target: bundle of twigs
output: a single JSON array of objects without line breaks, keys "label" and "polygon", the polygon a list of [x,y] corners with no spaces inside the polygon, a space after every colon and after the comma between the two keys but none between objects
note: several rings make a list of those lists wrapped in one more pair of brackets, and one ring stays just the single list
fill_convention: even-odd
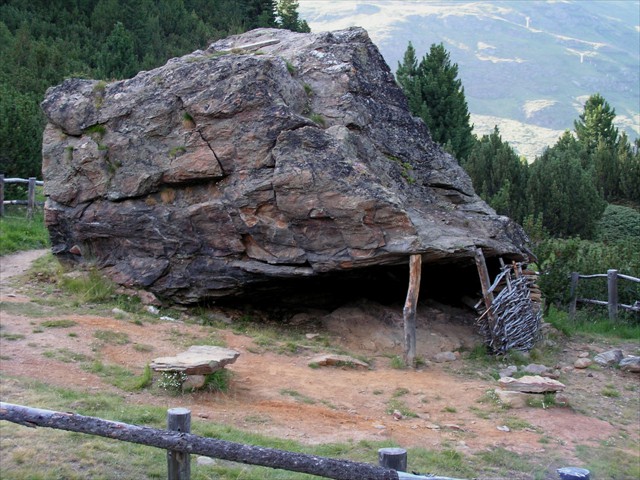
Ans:
[{"label": "bundle of twigs", "polygon": [[531,294],[530,279],[525,275],[514,273],[519,271],[508,266],[498,275],[491,288],[492,292],[500,286],[504,286],[493,300],[489,309],[484,312],[477,322],[481,333],[485,338],[485,342],[494,354],[505,354],[510,350],[529,351],[540,338],[540,331],[542,314],[538,305],[532,301]]}]

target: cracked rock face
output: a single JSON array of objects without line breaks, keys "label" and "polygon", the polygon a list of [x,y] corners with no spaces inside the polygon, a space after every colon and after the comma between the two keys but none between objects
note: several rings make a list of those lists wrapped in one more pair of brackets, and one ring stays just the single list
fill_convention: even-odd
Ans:
[{"label": "cracked rock face", "polygon": [[486,255],[522,260],[526,240],[521,229],[510,220],[496,215],[473,191],[470,180],[455,160],[433,143],[423,122],[411,116],[404,96],[384,60],[363,29],[356,28],[329,33],[301,34],[263,28],[216,42],[209,49],[171,60],[164,66],[114,83],[72,79],[48,91],[42,106],[48,120],[43,141],[43,173],[47,198],[46,220],[55,254],[66,261],[91,261],[122,285],[148,289],[159,296],[183,303],[250,293],[276,279],[305,278],[376,265],[406,264],[408,254],[422,254],[424,261],[473,261],[473,247],[482,247]]}]

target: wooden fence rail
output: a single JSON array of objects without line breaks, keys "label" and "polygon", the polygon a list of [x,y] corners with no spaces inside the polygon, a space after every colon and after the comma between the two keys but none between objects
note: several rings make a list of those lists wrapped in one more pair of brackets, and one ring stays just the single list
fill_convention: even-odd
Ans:
[{"label": "wooden fence rail", "polygon": [[[0,402],[0,420],[5,420],[28,427],[38,426],[94,435],[160,448],[168,451],[168,460],[169,480],[189,480],[190,470],[188,466],[190,454],[194,454],[248,464],[309,474],[336,480],[408,480],[413,479],[446,480],[456,480],[449,477],[425,476],[396,471],[391,468],[346,460],[341,460],[269,448],[253,446],[210,438],[201,437],[190,433],[190,412],[186,409],[168,409],[168,422],[169,430],[164,430],[133,425],[65,412],[59,412]],[[380,455],[380,459],[387,456]]]},{"label": "wooden fence rail", "polygon": [[[601,274],[581,275],[577,272],[572,272],[571,277],[569,314],[570,318],[574,318],[576,311],[577,302],[594,304],[607,306],[610,320],[616,320],[619,308],[637,312],[640,312],[640,300],[638,300],[632,305],[618,304],[618,278],[630,281],[640,283],[640,278],[630,276],[618,273],[616,269],[609,269],[606,274]],[[607,278],[608,294],[608,301],[592,299],[577,298],[577,290],[579,279],[592,279],[595,278]]]},{"label": "wooden fence rail", "polygon": [[[15,178],[5,178],[4,174],[0,174],[0,217],[4,216],[4,204],[27,205],[27,212],[28,218],[33,218],[34,209],[37,204],[35,200],[35,189],[36,185],[43,185],[44,181],[39,181],[34,177],[30,177],[29,179]],[[4,200],[4,184],[23,183],[28,184],[28,200]]]}]

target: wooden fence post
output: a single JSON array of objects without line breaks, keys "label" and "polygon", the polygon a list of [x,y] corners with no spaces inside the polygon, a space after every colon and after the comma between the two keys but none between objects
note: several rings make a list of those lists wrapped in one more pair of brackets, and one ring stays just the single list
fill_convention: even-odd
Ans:
[{"label": "wooden fence post", "polygon": [[403,312],[405,343],[405,353],[404,358],[406,366],[414,367],[416,354],[416,307],[419,295],[421,276],[421,255],[415,254],[410,256],[410,277],[408,290]]},{"label": "wooden fence post", "polygon": [[36,177],[29,177],[28,182],[28,186],[27,215],[29,220],[33,219],[35,203],[35,193]]},{"label": "wooden fence post", "polygon": [[608,295],[608,307],[609,319],[613,321],[616,320],[618,311],[618,290],[617,285],[618,271],[614,269],[610,269],[607,271]]},{"label": "wooden fence post", "polygon": [[4,216],[4,174],[0,174],[0,217]]},{"label": "wooden fence post", "polygon": [[402,448],[395,448],[391,447],[389,448],[380,448],[378,451],[379,465],[382,467],[391,469],[402,472],[407,472],[407,450]]},{"label": "wooden fence post", "polygon": [[[182,452],[174,450],[167,450],[168,476],[168,480],[190,480],[190,454],[186,452]],[[191,421],[191,413],[189,409],[183,408],[170,408],[167,414],[167,426],[168,430],[184,433],[190,433]]]},{"label": "wooden fence post", "polygon": [[570,320],[574,318],[576,313],[577,297],[577,288],[579,280],[579,272],[572,272],[571,275],[570,293],[569,316]]}]

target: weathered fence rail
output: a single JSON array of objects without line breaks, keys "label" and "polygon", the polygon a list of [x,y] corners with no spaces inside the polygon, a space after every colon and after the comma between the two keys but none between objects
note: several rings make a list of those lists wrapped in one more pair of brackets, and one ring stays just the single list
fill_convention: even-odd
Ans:
[{"label": "weathered fence rail", "polygon": [[[211,438],[201,437],[190,433],[190,412],[186,409],[169,409],[168,423],[169,429],[165,430],[133,425],[65,412],[59,412],[0,402],[0,420],[4,420],[28,427],[45,427],[99,436],[168,450],[168,480],[189,480],[190,471],[189,462],[189,455],[194,454],[248,464],[309,474],[336,480],[401,480],[418,479],[441,480],[456,480],[449,477],[417,475],[398,471],[392,468],[347,460],[341,460],[269,448],[253,446]],[[391,457],[397,462],[397,453],[391,451],[392,455],[380,455],[380,461]]]},{"label": "weathered fence rail", "polygon": [[[640,283],[640,278],[630,276],[618,273],[616,269],[609,269],[606,274],[601,274],[581,275],[577,272],[572,272],[571,277],[569,315],[572,319],[575,315],[578,302],[607,306],[610,320],[616,320],[619,308],[637,312],[640,312],[640,300],[638,300],[632,305],[618,303],[618,279],[622,279],[633,282]],[[580,279],[592,279],[595,278],[607,278],[608,296],[608,301],[593,299],[577,298],[577,288]]]},{"label": "weathered fence rail", "polygon": [[[36,185],[43,185],[44,181],[39,181],[34,177],[30,177],[29,179],[15,178],[5,178],[4,174],[0,174],[0,217],[4,216],[4,205],[27,205],[27,216],[32,219],[35,206],[45,204],[41,202],[37,203],[35,200],[35,189]],[[28,184],[28,191],[27,200],[4,200],[4,184],[14,184],[16,183],[21,183]]]}]

